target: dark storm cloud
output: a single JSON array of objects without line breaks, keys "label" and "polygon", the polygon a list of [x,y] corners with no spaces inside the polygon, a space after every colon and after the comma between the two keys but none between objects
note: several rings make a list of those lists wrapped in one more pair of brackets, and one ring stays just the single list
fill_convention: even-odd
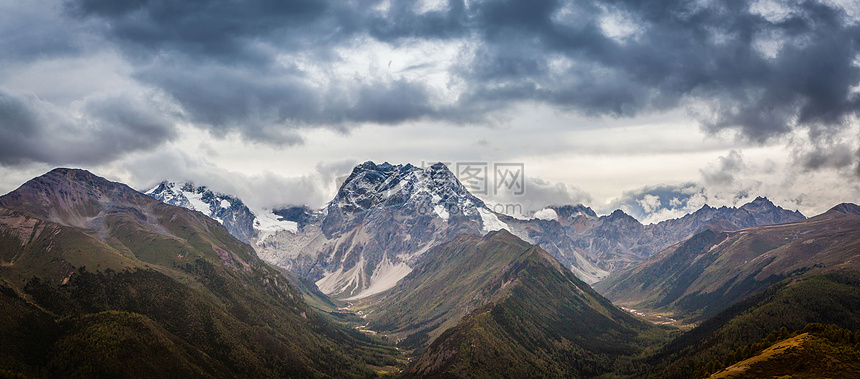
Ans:
[{"label": "dark storm cloud", "polygon": [[[80,19],[107,21],[108,34],[137,66],[136,77],[165,91],[179,102],[191,120],[221,130],[239,130],[246,138],[294,144],[293,134],[281,130],[314,125],[341,127],[363,122],[394,124],[423,119],[478,123],[489,113],[525,102],[537,102],[590,115],[627,117],[679,107],[690,107],[709,131],[736,129],[747,139],[761,142],[804,126],[820,134],[842,129],[847,117],[857,115],[860,99],[851,89],[860,83],[857,64],[860,26],[839,7],[814,1],[752,2],[736,1],[578,1],[542,0],[450,1],[438,10],[420,13],[413,1],[393,1],[381,12],[379,1],[243,1],[213,0],[185,1],[143,0],[136,1],[70,0],[66,8]],[[314,64],[324,68],[341,59],[335,49],[359,47],[364,37],[398,48],[425,41],[467,40],[467,47],[450,74],[464,89],[456,100],[443,106],[427,83],[396,78],[386,82],[362,77],[348,83],[338,81],[322,86],[308,79],[306,70],[283,59],[299,53],[314,57]]]},{"label": "dark storm cloud", "polygon": [[464,33],[465,9],[462,1],[452,1],[448,10],[414,14],[411,1],[393,2],[386,17],[367,9],[375,2],[271,1],[205,1],[185,2],[163,1],[136,1],[124,3],[109,1],[83,0],[66,2],[70,14],[87,19],[104,19],[110,21],[110,36],[136,65],[135,78],[163,90],[181,104],[189,121],[208,127],[218,135],[236,130],[249,140],[278,144],[293,144],[302,142],[294,130],[300,127],[319,125],[334,127],[365,122],[391,124],[427,118],[456,120],[464,112],[435,105],[425,83],[400,79],[384,81],[373,78],[356,78],[346,81],[331,77],[331,81],[323,88],[292,62],[283,60],[278,54],[306,53],[322,68],[341,58],[332,49],[356,43],[350,38],[367,35],[396,44],[403,39],[446,38]]},{"label": "dark storm cloud", "polygon": [[246,50],[246,45],[256,39],[268,40],[284,37],[283,44],[289,45],[295,42],[307,42],[311,40],[288,35],[294,31],[302,28],[303,33],[320,32],[313,28],[319,24],[328,6],[324,1],[302,0],[233,1],[229,0],[193,1],[146,0],[121,1],[101,0],[80,0],[67,2],[69,13],[79,16],[93,16],[110,21],[110,32],[114,38],[133,43],[133,47],[161,51],[180,51],[186,54],[235,59],[253,58],[253,54]]},{"label": "dark storm cloud", "polygon": [[158,116],[163,110],[148,108],[145,102],[131,96],[121,95],[88,99],[83,105],[79,115],[73,115],[33,96],[12,93],[0,88],[0,165],[12,165],[30,162],[43,162],[51,164],[94,164],[107,162],[131,151],[150,149],[174,137],[175,133],[167,122]]},{"label": "dark storm cloud", "polygon": [[66,38],[71,35],[82,35],[91,29],[92,25],[69,23],[56,23],[56,15],[50,10],[46,10],[39,1],[30,1],[13,4],[0,4],[0,60],[0,64],[7,65],[11,63],[24,62],[36,59],[59,56],[80,54],[84,50],[85,38]]},{"label": "dark storm cloud", "polygon": [[[736,127],[751,139],[760,141],[785,132],[797,124],[837,126],[857,110],[857,97],[849,92],[859,79],[856,64],[858,30],[839,9],[811,2],[784,2],[789,11],[779,21],[772,21],[751,11],[748,2],[713,2],[697,8],[694,2],[605,2],[610,12],[629,15],[634,33],[622,40],[611,39],[600,30],[598,3],[574,4],[545,0],[525,3],[510,1],[482,3],[478,12],[484,41],[474,62],[470,63],[466,75],[474,79],[475,101],[496,94],[507,99],[535,98],[588,113],[627,116],[650,110],[678,106],[684,99],[705,102],[706,110],[702,115],[704,123],[711,130]],[[548,66],[553,54],[575,63],[569,69],[554,73]],[[759,46],[768,43],[781,43],[770,58]],[[574,15],[567,22],[558,19],[563,10]]]},{"label": "dark storm cloud", "polygon": [[[136,77],[165,91],[182,104],[190,121],[211,126],[211,130],[221,134],[232,131],[239,131],[249,139],[277,144],[291,144],[301,142],[294,133],[295,127],[312,124],[323,125],[338,125],[348,122],[372,122],[386,124],[395,124],[433,114],[436,110],[430,101],[426,86],[402,79],[389,82],[372,81],[332,82],[325,90],[308,82],[302,74],[289,69],[251,66],[227,66],[217,63],[195,63],[182,59],[167,61],[161,61],[137,72]],[[191,64],[195,66],[194,70],[187,69]]]},{"label": "dark storm cloud", "polygon": [[373,14],[367,15],[364,23],[372,36],[380,40],[395,43],[409,38],[430,39],[445,39],[461,37],[468,34],[469,17],[463,0],[448,0],[446,9],[426,12],[422,14],[416,14],[415,9],[416,2],[412,0],[393,0],[385,15]]},{"label": "dark storm cloud", "polygon": [[838,145],[828,146],[826,152],[823,148],[818,147],[802,155],[800,161],[805,169],[810,170],[817,170],[823,168],[833,168],[840,169],[852,165],[857,153],[850,146],[843,144],[836,144]]}]

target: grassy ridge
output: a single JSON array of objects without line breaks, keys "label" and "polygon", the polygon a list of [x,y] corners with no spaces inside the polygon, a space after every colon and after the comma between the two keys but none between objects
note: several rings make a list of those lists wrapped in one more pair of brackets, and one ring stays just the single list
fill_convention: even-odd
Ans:
[{"label": "grassy ridge", "polygon": [[492,302],[473,311],[455,326],[442,334],[407,372],[407,377],[585,377],[607,374],[620,367],[629,369],[633,358],[646,348],[666,340],[666,332],[617,309],[582,282],[541,249],[533,246],[508,264],[503,274],[504,292]]},{"label": "grassy ridge", "polygon": [[724,363],[714,362],[714,367],[729,366],[722,369],[706,370],[696,373],[696,377],[720,379],[732,378],[736,379],[773,377],[820,378],[847,378],[860,377],[860,335],[849,330],[830,325],[811,323],[802,329],[791,334],[784,328],[756,344],[739,348],[727,357]]},{"label": "grassy ridge", "polygon": [[122,270],[126,268],[141,268],[146,266],[131,253],[118,250],[80,229],[38,219],[21,211],[0,208],[0,262],[0,276],[8,281],[10,286],[19,287],[34,276],[59,284],[75,271],[76,267],[86,266],[95,269]]},{"label": "grassy ridge", "polygon": [[421,348],[447,329],[454,326],[470,311],[487,303],[497,296],[505,281],[505,268],[529,252],[532,246],[505,232],[505,236],[497,232],[484,238],[474,235],[464,235],[435,248],[426,258],[383,299],[373,307],[374,311],[367,316],[369,328],[380,332],[403,336],[402,346],[408,348]]}]

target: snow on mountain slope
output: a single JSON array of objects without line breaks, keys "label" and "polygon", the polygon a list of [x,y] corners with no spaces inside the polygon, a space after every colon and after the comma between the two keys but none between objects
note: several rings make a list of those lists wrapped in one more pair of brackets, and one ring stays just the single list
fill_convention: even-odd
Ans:
[{"label": "snow on mountain slope", "polygon": [[293,221],[284,220],[281,216],[276,215],[271,209],[258,209],[252,211],[256,218],[254,221],[254,228],[257,232],[257,245],[262,244],[268,238],[274,234],[282,231],[286,231],[294,234],[298,232],[298,223]]},{"label": "snow on mountain slope", "polygon": [[479,213],[481,217],[482,227],[482,232],[485,234],[490,232],[499,230],[504,229],[510,231],[511,229],[508,225],[500,220],[496,214],[488,209],[481,207],[483,208],[479,208]]},{"label": "snow on mountain slope", "polygon": [[261,234],[268,235],[280,230],[290,230],[295,233],[295,223],[281,221],[271,211],[263,210],[252,211],[239,199],[233,196],[214,192],[203,186],[195,186],[191,183],[181,182],[164,181],[144,194],[150,196],[168,204],[198,211],[216,220],[226,227],[230,233],[244,242],[251,243]]},{"label": "snow on mountain slope", "polygon": [[372,162],[365,162],[357,167],[344,183],[330,204],[347,213],[353,213],[386,207],[404,207],[422,214],[434,213],[445,221],[453,215],[475,216],[479,207],[485,206],[483,202],[471,194],[443,164],[439,163],[423,169],[409,164],[403,165],[392,165],[388,163],[376,165]]}]

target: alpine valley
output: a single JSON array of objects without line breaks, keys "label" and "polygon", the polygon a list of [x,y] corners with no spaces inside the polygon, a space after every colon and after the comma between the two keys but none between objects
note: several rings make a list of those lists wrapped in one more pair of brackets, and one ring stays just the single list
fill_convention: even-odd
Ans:
[{"label": "alpine valley", "polygon": [[601,216],[582,204],[552,204],[526,218],[498,213],[473,194],[441,163],[426,167],[367,162],[356,166],[327,206],[315,210],[301,204],[254,210],[234,195],[215,192],[204,184],[170,178],[143,192],[78,169],[54,169],[0,198],[0,377],[592,377],[615,378],[798,377],[860,377],[860,207],[847,202],[811,219],[761,197],[737,208],[706,206],[681,218],[645,225],[620,210]]}]

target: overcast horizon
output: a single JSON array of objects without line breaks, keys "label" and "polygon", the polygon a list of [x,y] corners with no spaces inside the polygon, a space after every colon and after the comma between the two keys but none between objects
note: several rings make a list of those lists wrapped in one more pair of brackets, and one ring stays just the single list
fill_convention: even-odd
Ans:
[{"label": "overcast horizon", "polygon": [[619,207],[646,224],[680,216],[704,206],[738,206],[764,195],[778,205],[813,217],[841,202],[860,203],[860,1],[547,1],[326,1],[202,0],[193,2],[74,0],[0,1],[0,194],[56,167],[79,167],[143,191],[163,180],[189,180],[237,196],[253,207],[306,204],[318,208],[335,196],[335,182],[363,161],[418,164],[433,162],[522,162],[528,185],[524,196],[478,196],[489,202],[519,203],[532,212],[547,205],[584,204],[603,214]]}]

